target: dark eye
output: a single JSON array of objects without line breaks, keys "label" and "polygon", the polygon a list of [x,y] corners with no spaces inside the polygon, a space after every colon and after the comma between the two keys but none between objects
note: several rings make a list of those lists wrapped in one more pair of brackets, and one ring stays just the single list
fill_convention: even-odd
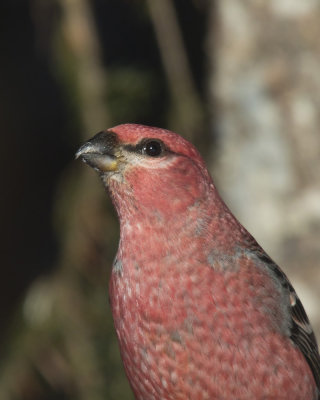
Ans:
[{"label": "dark eye", "polygon": [[147,155],[152,157],[156,157],[160,155],[162,152],[163,148],[161,143],[155,140],[150,140],[143,145],[143,153]]}]

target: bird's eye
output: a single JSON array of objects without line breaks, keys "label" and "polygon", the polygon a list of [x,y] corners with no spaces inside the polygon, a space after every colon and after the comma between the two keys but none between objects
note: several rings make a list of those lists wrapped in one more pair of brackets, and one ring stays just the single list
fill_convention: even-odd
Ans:
[{"label": "bird's eye", "polygon": [[143,150],[142,148],[143,153],[149,156],[154,157],[160,156],[163,150],[163,147],[161,143],[155,140],[148,140],[143,146]]}]

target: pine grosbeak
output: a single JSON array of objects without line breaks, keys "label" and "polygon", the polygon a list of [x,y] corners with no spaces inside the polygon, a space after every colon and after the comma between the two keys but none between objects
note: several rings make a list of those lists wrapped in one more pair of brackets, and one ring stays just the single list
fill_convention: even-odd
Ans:
[{"label": "pine grosbeak", "polygon": [[313,400],[320,399],[320,360],[315,337],[304,309],[287,277],[235,218],[220,198],[203,160],[194,146],[180,136],[167,130],[131,124],[124,124],[99,133],[81,147],[76,155],[98,172],[112,199],[120,220],[120,241],[111,276],[109,291],[114,321],[126,373],[137,399],[142,400],[178,399],[243,400]]}]

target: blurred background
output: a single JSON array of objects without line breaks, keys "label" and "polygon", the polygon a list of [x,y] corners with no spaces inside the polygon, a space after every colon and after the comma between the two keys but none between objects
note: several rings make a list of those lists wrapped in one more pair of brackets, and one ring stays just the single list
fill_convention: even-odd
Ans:
[{"label": "blurred background", "polygon": [[0,398],[4,400],[71,400],[133,399],[122,367],[107,298],[107,282],[118,239],[118,225],[114,211],[95,173],[74,159],[74,153],[82,142],[102,129],[124,122],[142,123],[175,130],[196,144],[206,159],[219,190],[233,212],[289,276],[304,304],[320,340],[320,40],[320,0],[314,0],[174,0],[2,0],[0,4],[0,128],[2,140],[0,148],[1,206],[0,355]]}]

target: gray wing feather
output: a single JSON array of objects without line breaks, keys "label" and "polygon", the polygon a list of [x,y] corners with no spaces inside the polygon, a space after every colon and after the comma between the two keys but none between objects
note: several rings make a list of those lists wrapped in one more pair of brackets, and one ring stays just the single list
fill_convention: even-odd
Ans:
[{"label": "gray wing feather", "polygon": [[291,307],[290,309],[291,313],[291,322],[290,337],[292,341],[301,351],[309,365],[314,377],[318,390],[318,395],[317,399],[320,400],[320,358],[317,341],[307,315],[301,302],[289,280],[277,265],[263,250],[256,242],[254,252],[258,257],[276,276],[285,290],[289,292]]}]

